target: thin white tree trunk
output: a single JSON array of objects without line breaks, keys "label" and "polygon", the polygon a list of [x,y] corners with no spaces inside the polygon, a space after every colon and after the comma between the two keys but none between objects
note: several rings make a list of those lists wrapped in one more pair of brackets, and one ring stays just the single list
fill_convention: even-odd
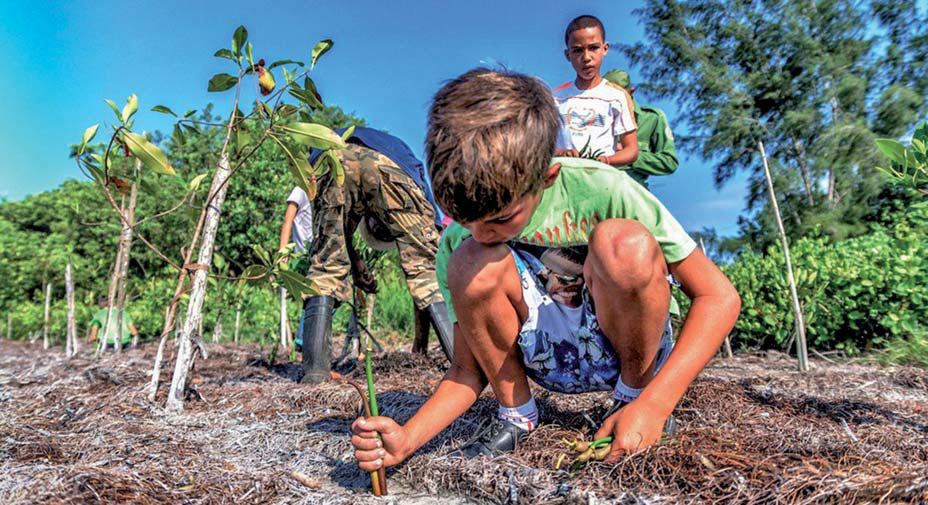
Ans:
[{"label": "thin white tree trunk", "polygon": [[[98,335],[98,345],[94,357],[100,357],[105,351],[107,343],[105,338],[111,317],[113,317],[113,309],[117,291],[119,270],[123,251],[123,242],[121,233],[117,248],[117,254],[110,277],[110,282],[107,295],[107,313]],[[119,211],[121,213],[125,212],[125,198],[123,195]]]},{"label": "thin white tree trunk", "polygon": [[214,325],[213,332],[213,343],[219,343],[221,340],[223,332],[223,329],[221,317],[221,313],[218,314]]},{"label": "thin white tree trunk", "polygon": [[75,317],[75,311],[74,292],[72,276],[72,269],[71,262],[66,263],[65,282],[67,306],[67,314],[66,349],[66,355],[69,359],[77,354],[79,347],[77,336]]},{"label": "thin white tree trunk", "polygon": [[183,404],[188,374],[195,360],[193,334],[202,321],[202,310],[207,284],[208,266],[211,262],[222,207],[228,187],[227,180],[231,174],[228,154],[224,147],[209,191],[208,206],[198,257],[198,267],[195,271],[184,323],[180,336],[172,381],[167,400],[166,411],[173,413],[183,412]]},{"label": "thin white tree trunk", "polygon": [[287,309],[287,291],[282,285],[279,290],[280,302],[280,345],[285,349],[289,348],[288,338]]},{"label": "thin white tree trunk", "polygon": [[787,239],[776,197],[765,151],[763,142],[758,139],[758,145],[762,160],[766,179],[768,192],[772,207],[774,211],[785,259],[788,280],[792,302],[797,336],[796,341],[799,370],[803,372],[808,371],[808,360],[805,327],[804,320],[799,301],[795,279],[793,274]]},{"label": "thin white tree trunk", "polygon": [[46,287],[46,292],[44,310],[43,340],[43,349],[47,350],[50,347],[49,338],[50,310],[50,306],[52,286],[51,282],[47,282]]},{"label": "thin white tree trunk", "polygon": [[[129,260],[132,242],[134,222],[134,216],[137,199],[137,182],[141,161],[136,159],[133,181],[131,185],[129,201],[127,211],[127,220],[123,224],[120,240],[120,248],[123,254],[120,258],[119,271],[117,282],[117,324],[116,353],[120,355],[122,347],[124,314],[125,310],[126,288]],[[137,346],[137,337],[133,337],[132,347]]]},{"label": "thin white tree trunk", "polygon": [[238,344],[239,340],[240,320],[240,316],[241,312],[240,308],[236,308],[236,314],[234,332],[234,343]]}]

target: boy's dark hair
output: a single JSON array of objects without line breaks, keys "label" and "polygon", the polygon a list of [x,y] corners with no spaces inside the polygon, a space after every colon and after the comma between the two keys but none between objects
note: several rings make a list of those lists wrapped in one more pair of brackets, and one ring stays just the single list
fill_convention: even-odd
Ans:
[{"label": "boy's dark hair", "polygon": [[604,43],[606,39],[606,34],[604,26],[600,20],[594,16],[590,15],[582,15],[573,19],[568,25],[565,32],[565,45],[569,45],[570,34],[577,30],[594,27],[598,27],[601,32]]},{"label": "boy's dark hair", "polygon": [[429,112],[426,142],[426,155],[435,199],[442,209],[457,222],[466,223],[498,213],[516,200],[541,189],[546,171],[552,157],[560,125],[560,119],[552,96],[545,85],[538,79],[515,72],[476,68],[446,83],[435,95]]}]

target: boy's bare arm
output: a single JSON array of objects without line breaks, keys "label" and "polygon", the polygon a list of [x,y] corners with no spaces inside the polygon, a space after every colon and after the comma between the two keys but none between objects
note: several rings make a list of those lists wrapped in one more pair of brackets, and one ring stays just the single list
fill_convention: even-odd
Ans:
[{"label": "boy's bare arm", "polygon": [[[422,446],[430,441],[462,414],[473,404],[486,385],[486,380],[479,371],[479,367],[468,346],[460,336],[459,326],[454,325],[455,336],[454,357],[452,366],[442,379],[434,393],[410,420],[403,427],[386,417],[359,418],[352,425],[353,436],[351,440],[356,449],[355,454],[360,468],[366,471],[373,471],[383,465],[392,466],[400,463]],[[377,433],[381,433],[382,443],[377,440]]]},{"label": "boy's bare arm", "polygon": [[[741,300],[734,287],[727,278],[698,248],[681,262],[669,264],[671,272],[680,283],[683,290],[692,300],[692,304],[672,352],[660,371],[646,387],[638,398],[620,411],[616,422],[624,436],[614,447],[615,452],[609,457],[615,461],[621,452],[634,452],[645,449],[659,440],[664,422],[694,379],[714,355],[724,339],[734,325],[740,310]],[[606,425],[597,432],[597,437],[608,434],[612,428],[610,423],[608,430]]]},{"label": "boy's bare arm", "polygon": [[636,161],[639,154],[639,150],[637,138],[637,131],[631,131],[620,135],[620,145],[615,154],[608,156],[602,156],[597,160],[613,166],[625,166],[630,165]]},{"label": "boy's bare arm", "polygon": [[298,211],[298,205],[293,202],[288,202],[281,231],[279,248],[282,249],[288,245],[291,237],[292,227],[295,217]]}]

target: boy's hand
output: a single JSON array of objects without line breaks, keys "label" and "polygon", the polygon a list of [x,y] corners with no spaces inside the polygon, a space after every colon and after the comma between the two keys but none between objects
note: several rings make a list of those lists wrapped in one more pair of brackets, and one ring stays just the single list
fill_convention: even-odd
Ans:
[{"label": "boy's hand", "polygon": [[[355,449],[355,456],[361,469],[367,472],[375,471],[381,467],[391,466],[401,463],[407,455],[404,450],[407,444],[407,435],[404,429],[391,418],[382,416],[373,416],[368,418],[359,418],[351,425],[352,433],[351,442]],[[380,439],[376,436],[381,435]]]},{"label": "boy's hand", "polygon": [[667,416],[662,413],[660,408],[644,400],[638,399],[628,404],[606,419],[594,437],[596,439],[609,435],[613,435],[612,451],[604,462],[613,463],[626,454],[633,454],[644,450],[660,440]]},{"label": "boy's hand", "polygon": [[555,149],[555,156],[564,157],[579,157],[579,152],[575,149]]}]

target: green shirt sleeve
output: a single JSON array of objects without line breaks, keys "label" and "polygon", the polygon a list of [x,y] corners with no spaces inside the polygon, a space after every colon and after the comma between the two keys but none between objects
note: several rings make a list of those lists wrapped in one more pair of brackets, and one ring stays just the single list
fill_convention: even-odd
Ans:
[{"label": "green shirt sleeve", "polygon": [[452,222],[443,232],[440,240],[436,257],[436,275],[440,291],[444,300],[445,300],[450,320],[453,324],[457,322],[456,314],[453,305],[450,292],[447,281],[447,267],[452,252],[471,234],[457,222]]},{"label": "green shirt sleeve", "polygon": [[638,136],[639,144],[639,155],[637,159],[630,167],[633,171],[649,175],[668,175],[674,173],[678,167],[678,161],[675,150],[673,135],[665,114],[662,110],[648,107],[642,108],[636,106],[636,116],[639,126]]}]

